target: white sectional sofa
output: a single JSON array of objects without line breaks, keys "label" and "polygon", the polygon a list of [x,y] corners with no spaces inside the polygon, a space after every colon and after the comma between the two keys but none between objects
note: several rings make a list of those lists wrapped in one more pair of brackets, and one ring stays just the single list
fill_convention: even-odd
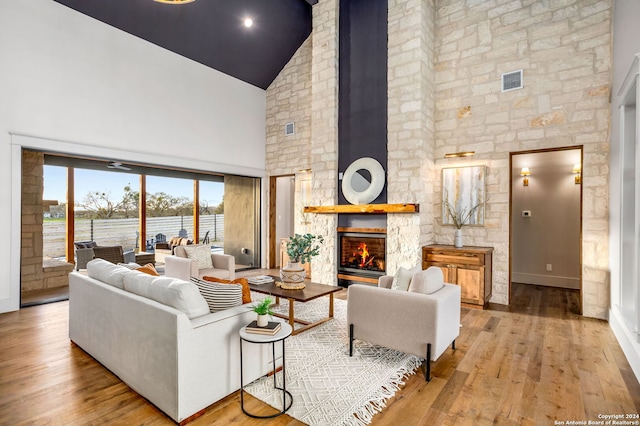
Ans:
[{"label": "white sectional sofa", "polygon": [[[72,341],[115,374],[125,383],[177,422],[182,422],[210,405],[240,388],[239,329],[256,318],[246,305],[210,314],[207,305],[194,284],[170,277],[155,277],[125,268],[97,258],[87,264],[87,275],[73,271],[69,278],[69,336]],[[244,370],[245,384],[271,371],[271,348],[267,345],[244,345]]]}]

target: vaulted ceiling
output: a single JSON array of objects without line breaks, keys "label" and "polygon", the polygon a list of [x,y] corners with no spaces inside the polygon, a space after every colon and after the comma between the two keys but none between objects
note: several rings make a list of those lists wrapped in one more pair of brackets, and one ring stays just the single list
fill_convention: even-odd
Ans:
[{"label": "vaulted ceiling", "polygon": [[[311,6],[318,0],[199,0],[186,4],[171,5],[148,0],[54,0],[79,12],[219,71],[261,88],[266,89],[286,64],[298,48],[311,32]],[[248,28],[243,25],[244,18],[253,19],[253,26]]]}]

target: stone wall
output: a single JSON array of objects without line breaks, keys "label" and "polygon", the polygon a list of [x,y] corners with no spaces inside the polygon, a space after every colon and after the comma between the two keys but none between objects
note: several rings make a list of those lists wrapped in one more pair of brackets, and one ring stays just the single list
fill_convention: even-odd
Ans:
[{"label": "stone wall", "polygon": [[[313,7],[313,33],[302,45],[267,90],[266,147],[266,175],[273,176],[296,174],[296,199],[300,196],[301,181],[309,179],[307,170],[312,169],[310,205],[332,205],[337,203],[337,134],[338,30],[338,0],[325,0]],[[333,284],[337,273],[335,246],[337,219],[331,215],[301,215],[301,206],[295,206],[295,232],[310,232],[324,236],[325,242],[321,254],[312,261],[312,278],[317,282]],[[290,122],[295,122],[295,135],[284,136],[284,126]]]},{"label": "stone wall", "polygon": [[[266,171],[268,175],[280,175],[291,174],[303,169],[311,168],[311,67],[312,37],[310,36],[301,46],[266,91]],[[285,136],[285,124],[294,122],[294,134]]]},{"label": "stone wall", "polygon": [[[300,176],[300,170],[308,170],[311,166],[311,67],[312,37],[310,36],[300,47],[269,87],[266,92],[266,172],[268,176],[277,176],[295,174]],[[294,212],[295,232],[302,233],[307,231],[304,227],[301,206],[296,205]],[[294,134],[285,136],[285,125],[294,122]],[[271,198],[270,187],[267,184],[267,200]],[[267,229],[267,238],[270,238],[271,229]],[[265,256],[269,259],[270,253]]]},{"label": "stone wall", "polygon": [[42,253],[43,207],[42,203],[43,195],[43,174],[44,154],[30,151],[23,151],[22,162],[22,215],[21,244],[21,291],[35,290],[44,288],[43,284]]},{"label": "stone wall", "polygon": [[[611,28],[611,0],[557,0],[552,2],[528,0],[389,0],[388,25],[389,52],[388,159],[388,199],[389,203],[419,202],[420,214],[388,215],[388,271],[418,263],[421,245],[433,243],[453,244],[453,228],[441,224],[441,168],[485,164],[488,199],[485,211],[485,227],[465,227],[465,245],[494,246],[493,303],[509,303],[509,161],[511,152],[583,145],[583,209],[582,246],[583,314],[605,319],[608,305],[608,149]],[[338,0],[322,0],[313,7],[313,32],[311,38],[310,165],[313,170],[312,199],[313,205],[332,205],[337,199],[337,77],[338,57],[337,30]],[[313,262],[314,280],[335,283],[335,215],[312,215],[312,231],[328,238],[324,250]],[[269,154],[288,150],[284,139],[270,139],[266,166],[270,174],[296,173],[298,166],[288,168]],[[501,73],[523,69],[524,89],[501,93]],[[470,159],[443,159],[445,153],[471,150],[477,154]],[[292,93],[288,87],[267,96],[284,99]],[[290,108],[302,109],[304,95]],[[271,111],[268,101],[268,120],[278,111]],[[299,66],[295,72],[304,72],[305,67]]]},{"label": "stone wall", "polygon": [[434,194],[432,180],[434,169],[433,153],[434,141],[434,79],[433,64],[434,28],[434,11],[433,2],[420,0],[390,0],[388,7],[388,203],[418,203],[421,211],[416,214],[387,214],[387,271],[395,271],[399,266],[412,267],[421,263],[421,247],[433,241],[433,216]]},{"label": "stone wall", "polygon": [[44,154],[40,152],[23,151],[22,161],[21,232],[21,292],[66,286],[68,282],[68,273],[72,271],[74,265],[72,264],[51,259],[43,260],[43,213],[44,209],[43,196],[43,176]]},{"label": "stone wall", "polygon": [[[488,165],[487,188],[486,227],[464,228],[465,244],[494,246],[493,302],[508,303],[509,243],[509,152],[584,145],[583,176],[582,243],[583,314],[605,319],[608,305],[608,166],[608,149],[611,28],[611,0],[562,0],[547,2],[527,0],[503,1],[481,1],[439,0],[436,12],[436,116],[436,188],[440,188],[440,171],[443,166]],[[524,89],[501,93],[501,74],[520,69],[524,72]],[[445,152],[476,151],[473,160],[442,160]],[[452,243],[452,228],[436,226],[436,243]]]},{"label": "stone wall", "polygon": [[[312,205],[333,205],[337,204],[338,141],[338,22],[339,0],[323,0],[313,6],[312,55],[312,93],[311,116],[312,120],[311,149],[312,185],[311,198]],[[320,255],[313,259],[311,266],[313,280],[321,283],[332,284],[336,283],[337,266],[336,241],[337,215],[319,214],[312,217],[311,232],[323,236],[325,241]]]}]

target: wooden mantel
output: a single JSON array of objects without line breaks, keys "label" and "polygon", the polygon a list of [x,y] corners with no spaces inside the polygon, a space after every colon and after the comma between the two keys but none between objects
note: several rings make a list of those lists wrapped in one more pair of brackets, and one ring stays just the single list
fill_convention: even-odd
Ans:
[{"label": "wooden mantel", "polygon": [[419,204],[364,204],[362,205],[343,205],[321,206],[305,206],[303,211],[306,213],[330,214],[341,213],[379,214],[390,213],[415,213],[419,212]]}]

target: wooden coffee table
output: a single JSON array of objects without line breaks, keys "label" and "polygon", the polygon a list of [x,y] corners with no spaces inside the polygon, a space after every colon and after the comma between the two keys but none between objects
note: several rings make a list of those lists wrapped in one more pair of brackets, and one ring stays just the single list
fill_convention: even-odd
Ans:
[{"label": "wooden coffee table", "polygon": [[[280,297],[287,299],[289,302],[289,316],[275,313],[274,315],[283,319],[287,319],[293,330],[293,335],[297,334],[328,321],[333,318],[334,314],[333,306],[334,304],[334,293],[342,290],[342,287],[322,284],[305,281],[305,288],[301,290],[286,290],[276,286],[275,282],[280,281],[279,277],[274,277],[274,282],[267,284],[256,285],[254,284],[249,284],[250,289],[258,293],[271,295],[276,297],[276,304],[279,304]],[[305,321],[301,319],[295,318],[294,302],[306,302],[329,295],[328,317],[314,322]],[[295,329],[294,323],[302,324],[302,327]]]}]

